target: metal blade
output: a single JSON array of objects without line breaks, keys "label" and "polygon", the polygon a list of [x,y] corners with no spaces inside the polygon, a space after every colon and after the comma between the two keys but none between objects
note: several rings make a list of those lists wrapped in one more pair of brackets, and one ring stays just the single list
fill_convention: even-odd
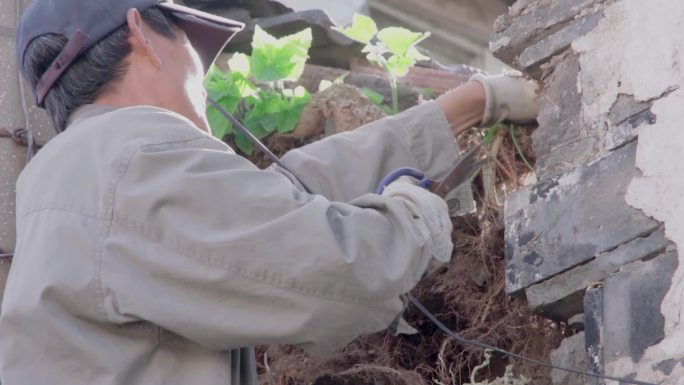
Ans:
[{"label": "metal blade", "polygon": [[465,182],[479,170],[483,163],[483,161],[478,158],[479,151],[481,146],[477,145],[467,151],[463,157],[442,181],[430,188],[430,191],[443,198],[447,196],[450,192],[461,184]]}]

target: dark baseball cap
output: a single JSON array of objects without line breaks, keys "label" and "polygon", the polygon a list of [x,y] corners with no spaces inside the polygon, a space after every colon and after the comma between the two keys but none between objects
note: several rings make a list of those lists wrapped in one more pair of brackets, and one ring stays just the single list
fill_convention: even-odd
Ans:
[{"label": "dark baseball cap", "polygon": [[184,31],[203,62],[206,71],[232,37],[244,28],[244,24],[236,21],[220,17],[179,5],[167,0],[33,0],[22,15],[17,32],[16,53],[19,66],[23,70],[24,55],[28,46],[33,39],[45,34],[52,33],[64,35],[69,39],[63,49],[42,76],[36,86],[35,92],[37,104],[41,107],[46,94],[63,73],[79,56],[126,22],[127,12],[131,7],[141,11],[154,6],[172,15],[175,24]]}]

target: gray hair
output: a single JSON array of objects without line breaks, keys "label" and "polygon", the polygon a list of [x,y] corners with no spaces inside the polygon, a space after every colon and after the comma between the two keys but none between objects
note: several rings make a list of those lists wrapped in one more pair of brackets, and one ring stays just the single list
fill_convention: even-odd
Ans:
[{"label": "gray hair", "polygon": [[[44,105],[58,133],[65,131],[70,114],[81,106],[92,103],[104,91],[123,76],[128,68],[124,59],[132,52],[128,39],[130,32],[128,26],[124,24],[94,45],[77,59],[61,76],[46,95]],[[22,65],[28,80],[34,90],[40,78],[57,56],[68,41],[65,36],[57,34],[46,34],[34,39],[27,48]],[[142,20],[156,32],[170,39],[175,39],[171,19],[155,6],[141,12]]]}]

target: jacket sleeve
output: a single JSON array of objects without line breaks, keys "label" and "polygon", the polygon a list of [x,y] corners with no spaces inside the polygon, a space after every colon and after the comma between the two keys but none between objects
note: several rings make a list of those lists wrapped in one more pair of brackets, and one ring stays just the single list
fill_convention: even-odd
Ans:
[{"label": "jacket sleeve", "polygon": [[454,136],[442,111],[433,101],[412,108],[397,115],[378,120],[352,131],[338,134],[289,152],[282,158],[282,162],[312,191],[335,201],[348,201],[363,194],[374,191],[381,179],[393,170],[402,167],[413,167],[425,172],[428,177],[438,180],[444,178],[457,159],[457,149]]},{"label": "jacket sleeve", "polygon": [[[248,161],[232,153],[221,143],[206,136],[142,146],[121,167],[122,173],[112,192],[113,207],[111,225],[104,237],[100,271],[103,310],[111,322],[149,321],[182,336],[215,349],[228,349],[261,344],[295,344],[315,353],[330,352],[358,336],[385,329],[403,309],[399,296],[414,287],[424,271],[430,257],[426,252],[427,229],[413,208],[403,201],[370,194],[362,195],[348,203],[334,202],[323,196],[305,193],[280,173],[258,169]],[[354,195],[348,191],[337,196]]]}]

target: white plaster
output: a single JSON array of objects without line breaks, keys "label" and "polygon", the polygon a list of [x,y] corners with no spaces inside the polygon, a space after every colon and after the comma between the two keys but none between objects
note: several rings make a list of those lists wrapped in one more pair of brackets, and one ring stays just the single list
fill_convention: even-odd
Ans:
[{"label": "white plaster", "polygon": [[[578,86],[582,91],[583,115],[595,130],[605,125],[608,113],[620,94],[629,94],[642,101],[660,97],[667,91],[684,85],[684,75],[680,63],[684,63],[684,36],[682,32],[684,23],[684,2],[676,0],[620,0],[604,8],[605,17],[593,31],[573,43],[572,47],[579,55],[581,69]],[[679,266],[672,280],[672,285],[661,306],[665,321],[665,339],[646,350],[642,359],[636,364],[627,356],[606,366],[607,372],[613,375],[627,375],[636,371],[636,378],[642,381],[658,382],[663,385],[684,385],[684,367],[679,363],[668,377],[653,367],[668,358],[680,359],[684,357],[684,314],[684,96],[684,90],[679,89],[655,101],[651,110],[657,117],[657,124],[640,127],[636,160],[636,165],[643,175],[635,178],[629,186],[626,198],[627,202],[665,225],[666,236],[676,243],[679,254]]]},{"label": "white plaster", "polygon": [[[637,167],[642,171],[643,176],[635,178],[629,187],[626,198],[628,203],[642,210],[648,215],[665,223],[665,232],[667,237],[677,244],[679,252],[679,266],[672,279],[672,285],[661,305],[661,311],[665,318],[665,339],[659,344],[648,349],[642,361],[637,366],[640,374],[650,368],[649,362],[654,363],[669,358],[684,358],[684,326],[681,322],[684,310],[684,221],[684,137],[681,123],[684,119],[684,111],[681,106],[684,101],[684,91],[678,90],[668,96],[655,102],[652,111],[658,117],[656,124],[640,131],[637,152]],[[684,369],[680,367],[680,375],[684,377]],[[675,384],[674,380],[669,380],[664,384]],[[678,378],[671,374],[670,379]]]},{"label": "white plaster", "polygon": [[581,78],[585,116],[595,119],[593,123],[598,124],[608,112],[620,93],[633,94],[637,100],[648,100],[660,95],[673,85],[680,81],[681,76],[679,63],[684,61],[684,54],[678,47],[684,47],[684,36],[681,32],[684,19],[684,2],[668,0],[621,0],[604,9],[604,18],[592,32],[576,40],[572,45],[573,49],[580,54]]}]

